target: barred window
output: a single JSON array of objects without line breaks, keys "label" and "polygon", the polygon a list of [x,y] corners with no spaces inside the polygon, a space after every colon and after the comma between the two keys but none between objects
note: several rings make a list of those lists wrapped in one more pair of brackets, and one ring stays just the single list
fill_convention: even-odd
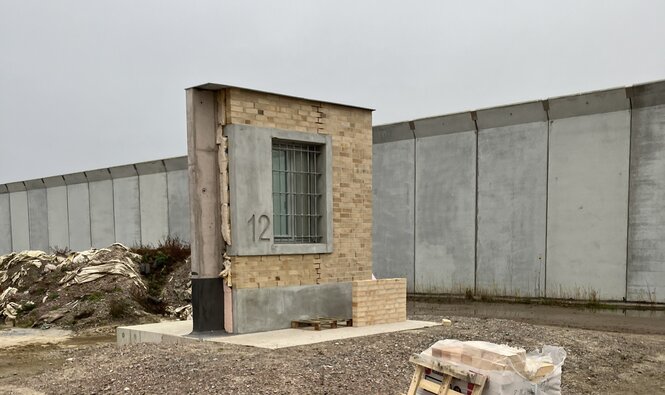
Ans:
[{"label": "barred window", "polygon": [[320,231],[321,221],[321,204],[322,188],[320,183],[322,175],[320,168],[321,145],[305,144],[297,142],[273,140],[272,149],[273,217],[273,234],[275,243],[322,243],[322,236]]}]

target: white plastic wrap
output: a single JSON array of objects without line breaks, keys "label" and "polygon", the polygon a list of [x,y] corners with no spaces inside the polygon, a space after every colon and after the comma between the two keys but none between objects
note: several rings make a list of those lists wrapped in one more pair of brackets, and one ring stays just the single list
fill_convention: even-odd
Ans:
[{"label": "white plastic wrap", "polygon": [[[561,395],[561,373],[566,354],[564,348],[552,346],[543,346],[541,351],[537,350],[527,353],[523,350],[487,342],[465,342],[449,339],[438,342],[420,354],[425,357],[434,359],[485,375],[487,379],[483,395]],[[464,394],[469,393],[473,387],[460,380],[453,380],[452,388]],[[435,381],[440,381],[441,376],[433,372],[427,377]]]}]

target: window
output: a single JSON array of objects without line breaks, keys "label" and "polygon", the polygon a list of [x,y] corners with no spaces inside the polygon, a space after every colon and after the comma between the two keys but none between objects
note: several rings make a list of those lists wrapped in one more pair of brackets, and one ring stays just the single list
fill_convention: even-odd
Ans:
[{"label": "window", "polygon": [[325,189],[322,185],[321,156],[321,145],[279,140],[275,139],[272,145],[272,180],[273,202],[273,228],[274,242],[286,244],[321,243],[322,239],[321,227],[322,223],[322,193]]}]

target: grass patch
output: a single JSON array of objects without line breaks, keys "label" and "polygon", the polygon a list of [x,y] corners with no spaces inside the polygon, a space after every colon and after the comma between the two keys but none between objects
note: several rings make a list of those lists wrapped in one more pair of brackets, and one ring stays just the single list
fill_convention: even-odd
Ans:
[{"label": "grass patch", "polygon": [[96,302],[102,300],[104,296],[104,293],[97,291],[90,294],[84,296],[82,299],[86,301],[92,302]]}]

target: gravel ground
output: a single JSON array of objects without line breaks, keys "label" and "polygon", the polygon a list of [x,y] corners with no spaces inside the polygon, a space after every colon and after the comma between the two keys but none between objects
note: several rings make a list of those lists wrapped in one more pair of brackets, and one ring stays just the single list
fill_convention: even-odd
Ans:
[{"label": "gravel ground", "polygon": [[[538,325],[506,319],[449,316],[454,322],[452,327],[439,327],[365,337],[271,351],[241,346],[216,344],[144,345],[117,348],[110,337],[81,337],[60,345],[24,347],[0,351],[0,393],[32,394],[36,393],[61,394],[182,394],[186,393],[257,394],[394,394],[406,392],[414,369],[408,362],[409,355],[423,350],[439,339],[482,340],[532,349],[544,343],[563,346],[568,354],[563,371],[563,394],[665,393],[665,378],[662,373],[665,365],[665,335],[645,335]],[[441,315],[427,315],[429,310],[411,311],[411,318],[440,321]]]}]

